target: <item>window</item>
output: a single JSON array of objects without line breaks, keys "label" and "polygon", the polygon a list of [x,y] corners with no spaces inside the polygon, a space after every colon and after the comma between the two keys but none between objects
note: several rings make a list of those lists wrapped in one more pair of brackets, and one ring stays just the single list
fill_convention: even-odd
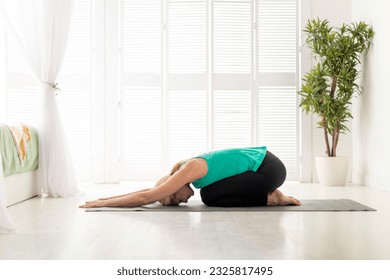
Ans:
[{"label": "window", "polygon": [[[169,170],[174,162],[212,150],[231,147],[265,145],[285,162],[290,180],[299,180],[297,102],[297,0],[75,0],[69,43],[59,83],[62,91],[57,97],[71,150],[77,175],[80,181],[105,181],[154,180]],[[37,84],[32,80],[24,63],[20,61],[11,41],[6,39],[5,54],[5,109],[4,118],[11,122],[28,121],[35,125],[38,108]]]},{"label": "window", "polygon": [[121,180],[143,179],[157,176],[176,161],[211,150],[243,146],[266,145],[286,163],[290,180],[298,179],[297,98],[296,92],[297,74],[297,4],[295,0],[272,1],[230,0],[199,1],[187,0],[146,1],[122,0],[120,8],[121,12],[121,75],[120,100],[121,132]]}]

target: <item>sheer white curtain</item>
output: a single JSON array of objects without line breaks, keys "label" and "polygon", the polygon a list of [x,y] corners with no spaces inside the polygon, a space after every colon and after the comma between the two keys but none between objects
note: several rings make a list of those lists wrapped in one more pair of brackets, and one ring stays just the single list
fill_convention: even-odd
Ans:
[{"label": "sheer white curtain", "polygon": [[64,58],[70,25],[73,0],[0,0],[0,6],[5,17],[9,33],[14,39],[16,44],[34,76],[41,83],[40,90],[41,99],[40,122],[38,127],[40,150],[38,187],[39,191],[47,194],[52,197],[66,197],[78,192],[73,166],[56,99],[56,80]]}]

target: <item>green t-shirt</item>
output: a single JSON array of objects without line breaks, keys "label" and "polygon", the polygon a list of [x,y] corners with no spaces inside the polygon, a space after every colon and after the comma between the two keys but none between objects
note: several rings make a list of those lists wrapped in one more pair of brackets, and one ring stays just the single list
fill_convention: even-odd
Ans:
[{"label": "green t-shirt", "polygon": [[193,182],[192,185],[196,188],[202,188],[222,179],[243,173],[249,171],[256,171],[261,164],[266,154],[266,146],[261,147],[239,148],[215,151],[198,156],[195,158],[203,158],[206,162],[208,166],[208,171],[205,176]]}]

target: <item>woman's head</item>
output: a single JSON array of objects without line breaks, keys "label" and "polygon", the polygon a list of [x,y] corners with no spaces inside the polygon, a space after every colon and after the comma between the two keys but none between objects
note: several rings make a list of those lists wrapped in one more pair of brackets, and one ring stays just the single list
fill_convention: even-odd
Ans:
[{"label": "woman's head", "polygon": [[[188,183],[174,193],[159,201],[162,205],[169,206],[178,205],[183,202],[187,203],[189,198],[194,195],[194,192]],[[167,175],[162,178],[156,183],[155,187],[157,187],[165,182],[179,170],[183,165],[186,161],[185,160],[179,162],[174,165],[169,175]]]},{"label": "woman's head", "polygon": [[192,189],[189,184],[187,184],[185,185],[177,191],[171,195],[159,201],[162,205],[167,206],[176,206],[183,202],[186,203],[188,202],[189,198],[193,196],[194,195],[194,191]]}]

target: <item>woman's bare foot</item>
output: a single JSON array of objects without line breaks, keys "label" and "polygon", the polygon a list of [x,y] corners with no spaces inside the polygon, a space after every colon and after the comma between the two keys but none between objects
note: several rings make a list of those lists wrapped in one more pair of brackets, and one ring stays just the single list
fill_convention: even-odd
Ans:
[{"label": "woman's bare foot", "polygon": [[301,205],[301,202],[295,198],[288,196],[283,195],[283,193],[276,189],[272,192],[268,194],[268,200],[267,205],[270,206],[277,206],[294,205],[298,206]]}]

